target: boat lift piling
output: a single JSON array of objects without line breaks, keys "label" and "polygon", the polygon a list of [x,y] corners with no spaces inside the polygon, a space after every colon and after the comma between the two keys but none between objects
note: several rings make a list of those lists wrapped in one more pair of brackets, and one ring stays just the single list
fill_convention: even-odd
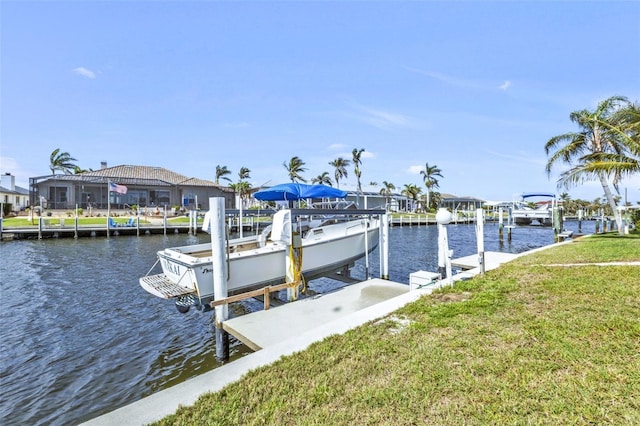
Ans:
[{"label": "boat lift piling", "polygon": [[503,240],[503,209],[501,206],[499,209],[498,223],[499,223],[498,229],[499,227],[499,241],[502,242]]},{"label": "boat lift piling", "polygon": [[[212,260],[214,295],[214,300],[226,299],[228,295],[227,280],[227,274],[225,246],[225,199],[221,197],[209,197],[209,203],[211,212],[210,217],[209,229],[211,234]],[[226,361],[229,357],[229,337],[228,332],[223,329],[223,324],[228,318],[228,304],[223,304],[215,307],[215,327],[216,349],[216,356],[219,361]]]},{"label": "boat lift piling", "polygon": [[389,217],[386,213],[380,216],[381,223],[379,229],[379,244],[380,248],[379,252],[380,274],[380,278],[385,280],[389,280],[389,267],[388,263],[389,245]]},{"label": "boat lift piling", "polygon": [[480,270],[480,275],[484,276],[485,271],[485,267],[484,238],[484,212],[482,208],[478,208],[476,211],[476,234],[477,242],[478,258],[478,262]]}]

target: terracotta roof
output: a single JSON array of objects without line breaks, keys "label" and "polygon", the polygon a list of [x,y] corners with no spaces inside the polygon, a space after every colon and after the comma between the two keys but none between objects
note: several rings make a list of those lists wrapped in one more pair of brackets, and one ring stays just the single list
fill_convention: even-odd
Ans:
[{"label": "terracotta roof", "polygon": [[109,167],[97,170],[81,173],[80,176],[96,176],[113,178],[136,179],[147,179],[160,180],[172,184],[178,184],[188,179],[188,177],[160,167],[125,165],[118,165],[120,166]]},{"label": "terracotta roof", "polygon": [[219,185],[212,181],[186,176],[161,167],[150,166],[120,165],[119,166],[109,167],[98,170],[88,171],[77,175],[80,179],[84,179],[94,177],[107,178],[120,181],[117,183],[132,184],[136,181],[146,181],[147,185],[150,181],[155,181],[157,184],[162,183],[166,185],[171,185],[215,187],[223,191],[233,192],[230,188]]}]

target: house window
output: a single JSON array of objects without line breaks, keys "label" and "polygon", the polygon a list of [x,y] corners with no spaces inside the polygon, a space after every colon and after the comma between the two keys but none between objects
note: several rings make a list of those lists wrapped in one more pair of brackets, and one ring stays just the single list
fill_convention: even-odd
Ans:
[{"label": "house window", "polygon": [[170,204],[170,191],[155,191],[151,190],[149,194],[150,194],[150,201],[151,205],[160,206],[166,205]]}]

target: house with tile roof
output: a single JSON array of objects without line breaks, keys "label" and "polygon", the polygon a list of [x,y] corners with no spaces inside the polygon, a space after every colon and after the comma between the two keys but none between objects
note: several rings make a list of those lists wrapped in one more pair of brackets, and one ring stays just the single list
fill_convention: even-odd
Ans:
[{"label": "house with tile roof", "polygon": [[[1,176],[0,185],[0,202],[4,205],[12,205],[7,211],[19,212],[29,206],[29,191],[26,189],[15,185],[15,177],[9,173],[7,173]],[[5,211],[4,208],[0,211]]]},{"label": "house with tile roof", "polygon": [[[127,209],[135,205],[140,207],[169,209],[177,207],[189,210],[197,208],[209,210],[209,197],[225,197],[225,207],[229,209],[235,208],[235,193],[231,188],[218,185],[212,181],[186,176],[161,167],[126,165],[110,167],[103,161],[99,170],[73,174],[57,174],[30,178],[30,203],[37,206],[42,201],[43,207],[53,209],[72,209],[77,206],[84,209],[90,208],[105,209],[109,206],[115,209]],[[110,188],[110,184],[117,185]]]}]

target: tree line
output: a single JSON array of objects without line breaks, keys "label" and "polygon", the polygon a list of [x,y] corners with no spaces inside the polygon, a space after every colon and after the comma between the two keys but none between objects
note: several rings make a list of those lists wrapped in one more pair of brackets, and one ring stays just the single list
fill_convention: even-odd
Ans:
[{"label": "tree line", "polygon": [[[617,206],[621,199],[618,185],[621,179],[640,173],[640,105],[622,96],[613,96],[600,102],[594,110],[585,109],[572,112],[569,118],[579,129],[550,138],[543,147],[548,158],[545,170],[549,176],[556,165],[563,164],[569,167],[560,174],[557,183],[558,189],[568,189],[588,181],[598,180],[603,188],[605,204],[599,198],[591,202],[580,200],[571,200],[566,192],[560,197],[568,211],[580,208],[595,210],[605,207],[615,218],[619,228],[623,227]],[[426,163],[424,169],[420,171],[426,191],[414,184],[405,184],[399,192],[411,199],[419,209],[432,211],[438,207],[442,195],[435,190],[439,188],[439,179],[444,177],[439,166]],[[328,163],[334,173],[324,171],[309,182],[340,187],[340,181],[348,178],[350,165],[356,178],[358,194],[362,194],[361,176],[362,156],[365,148],[353,148],[351,158],[339,157]],[[244,200],[250,196],[252,187],[249,181],[251,170],[246,167],[240,167],[237,183],[228,176],[233,173],[225,166],[217,165],[215,171],[215,183],[219,185],[221,180],[229,181],[229,186]],[[67,174],[87,172],[75,164],[76,159],[67,152],[63,152],[58,148],[51,153],[49,166],[54,176],[57,170]],[[291,182],[308,182],[302,175],[307,171],[306,164],[300,157],[294,156],[282,163]],[[393,183],[383,181],[379,193],[385,197],[387,202],[397,188]],[[369,182],[370,187],[378,187],[378,182]]]}]

